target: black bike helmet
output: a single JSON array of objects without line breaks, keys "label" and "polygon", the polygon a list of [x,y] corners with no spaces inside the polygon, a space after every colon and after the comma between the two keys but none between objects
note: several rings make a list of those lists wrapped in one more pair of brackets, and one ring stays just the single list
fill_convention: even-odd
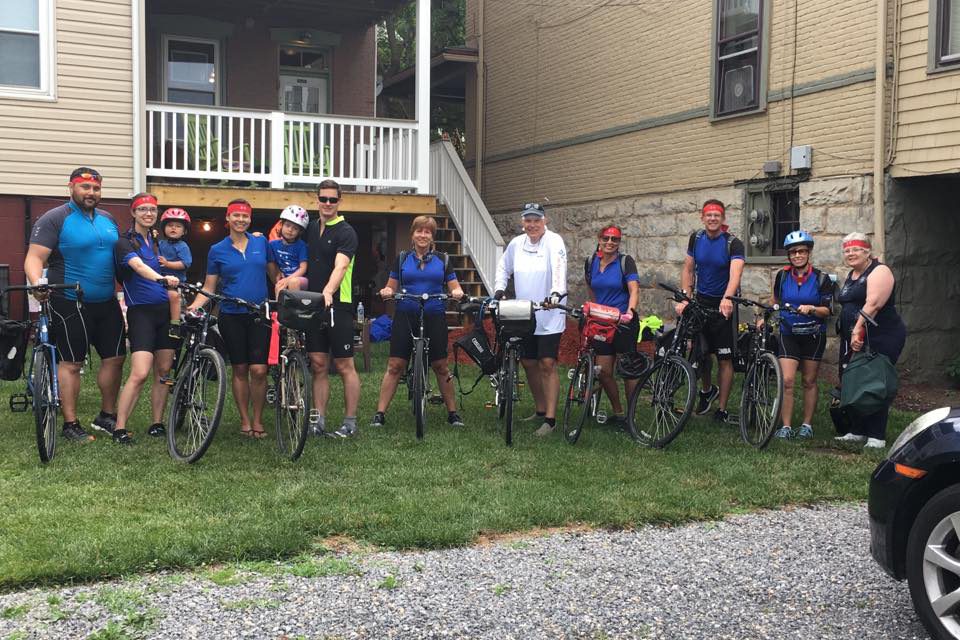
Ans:
[{"label": "black bike helmet", "polygon": [[637,351],[620,354],[616,361],[615,371],[617,376],[626,379],[638,379],[647,371],[651,363],[649,357],[645,354]]}]

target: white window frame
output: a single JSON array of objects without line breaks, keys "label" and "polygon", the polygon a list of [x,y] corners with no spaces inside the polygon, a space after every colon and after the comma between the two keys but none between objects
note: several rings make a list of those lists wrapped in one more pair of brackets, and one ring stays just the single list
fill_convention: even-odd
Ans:
[{"label": "white window frame", "polygon": [[214,106],[220,106],[223,87],[223,65],[221,57],[221,44],[219,40],[210,38],[201,38],[189,36],[182,36],[171,33],[162,35],[162,58],[161,62],[162,74],[162,100],[168,103],[168,82],[169,44],[170,40],[177,41],[191,42],[214,45],[216,82],[214,94],[215,101]]},{"label": "white window frame", "polygon": [[32,100],[53,101],[57,100],[56,89],[56,50],[55,9],[54,0],[36,0],[38,4],[38,32],[9,29],[3,29],[4,32],[15,33],[27,33],[32,35],[39,34],[39,55],[40,87],[25,87],[17,85],[6,85],[0,84],[0,97]]}]

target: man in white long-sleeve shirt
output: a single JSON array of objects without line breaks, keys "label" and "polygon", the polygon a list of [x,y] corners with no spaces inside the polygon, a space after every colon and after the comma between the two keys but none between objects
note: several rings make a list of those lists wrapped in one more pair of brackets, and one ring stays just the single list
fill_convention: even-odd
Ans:
[{"label": "man in white long-sleeve shirt", "polygon": [[[511,240],[498,264],[495,282],[495,298],[502,298],[510,277],[514,277],[514,290],[517,298],[539,302],[549,299],[557,303],[567,292],[566,278],[567,256],[562,236],[546,229],[547,219],[543,207],[537,203],[524,204],[521,214],[524,233]],[[536,406],[536,415],[530,417],[543,421],[535,435],[544,436],[555,430],[559,380],[556,366],[560,340],[567,321],[564,312],[557,309],[536,311],[536,332],[524,340],[521,360]]]}]

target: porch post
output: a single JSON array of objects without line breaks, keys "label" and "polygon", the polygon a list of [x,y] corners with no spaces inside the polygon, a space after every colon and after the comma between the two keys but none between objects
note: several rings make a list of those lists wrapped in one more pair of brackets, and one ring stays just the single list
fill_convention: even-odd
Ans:
[{"label": "porch post", "polygon": [[284,113],[275,111],[270,113],[270,121],[271,125],[270,134],[270,177],[272,189],[283,189],[285,185],[284,175],[285,167],[285,120]]},{"label": "porch post", "polygon": [[416,107],[415,111],[417,123],[416,152],[417,184],[417,192],[422,194],[429,193],[429,176],[430,166],[429,155],[430,133],[430,64],[431,42],[431,0],[417,0],[416,33]]}]

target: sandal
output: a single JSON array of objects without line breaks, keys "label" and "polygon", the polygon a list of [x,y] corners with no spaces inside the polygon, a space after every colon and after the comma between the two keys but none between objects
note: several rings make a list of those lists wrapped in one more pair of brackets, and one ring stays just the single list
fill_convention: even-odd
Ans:
[{"label": "sandal", "polygon": [[247,438],[250,438],[254,437],[254,431],[249,427],[244,427],[242,426],[240,430],[240,435]]},{"label": "sandal", "polygon": [[255,439],[262,439],[268,436],[267,432],[263,429],[253,428],[251,431],[251,437]]}]

